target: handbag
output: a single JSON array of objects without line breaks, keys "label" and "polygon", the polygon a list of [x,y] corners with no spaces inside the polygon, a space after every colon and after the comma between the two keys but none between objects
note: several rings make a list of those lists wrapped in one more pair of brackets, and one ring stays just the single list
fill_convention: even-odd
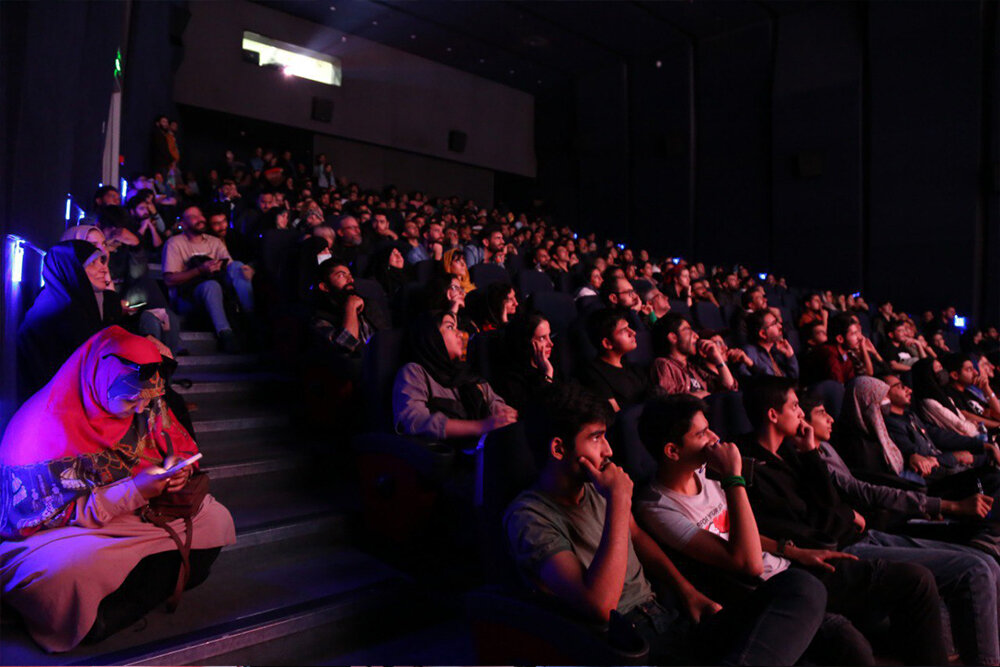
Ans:
[{"label": "handbag", "polygon": [[[179,603],[182,593],[190,578],[190,557],[193,529],[192,519],[200,510],[209,489],[209,476],[205,473],[197,473],[192,476],[184,487],[174,492],[162,494],[150,500],[149,504],[140,511],[142,519],[165,530],[176,544],[181,556],[181,566],[174,591],[167,601],[167,608],[169,612],[175,611]],[[185,539],[183,542],[177,533],[169,524],[176,519],[183,519],[185,524]]]}]

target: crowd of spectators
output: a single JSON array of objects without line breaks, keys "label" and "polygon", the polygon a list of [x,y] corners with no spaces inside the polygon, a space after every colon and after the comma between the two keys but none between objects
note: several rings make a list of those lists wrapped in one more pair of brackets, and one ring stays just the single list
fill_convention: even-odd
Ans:
[{"label": "crowd of spectators", "polygon": [[[888,652],[908,664],[945,664],[953,647],[968,664],[999,664],[1000,533],[990,511],[999,492],[998,329],[957,329],[953,307],[913,317],[882,301],[873,311],[861,296],[792,289],[779,276],[655,255],[544,216],[386,186],[369,190],[338,175],[324,154],[307,166],[288,151],[257,148],[245,158],[230,151],[202,180],[180,171],[176,129],[165,116],[155,124],[153,170],[135,177],[127,194],[107,185],[96,191],[88,223],[70,229],[45,257],[45,287],[17,336],[22,397],[51,390],[62,366],[111,363],[77,350],[98,347],[108,331],[146,335],[165,361],[186,353],[177,334],[182,326],[214,330],[221,350],[273,357],[289,347],[347,388],[328,399],[350,409],[359,405],[364,361],[373,337],[397,329],[405,340],[389,394],[392,430],[418,442],[472,452],[480,438],[536,413],[543,427],[529,444],[537,457],[539,480],[515,499],[502,519],[510,552],[526,586],[598,621],[620,612],[649,643],[656,660],[790,665],[804,657],[822,664],[874,664],[873,642],[888,629]],[[127,426],[159,410],[189,426],[185,403],[163,383],[134,392],[132,413],[104,405],[107,419]],[[105,520],[25,510],[29,523],[12,525],[6,474],[2,535],[21,538],[71,525],[92,527]],[[613,450],[605,433],[638,412],[637,434],[656,472],[642,480]],[[739,578],[739,593],[707,592],[694,572]],[[746,422],[737,445],[717,437],[720,409],[728,423]],[[8,456],[25,430],[11,428],[0,449],[4,466],[20,464]],[[150,363],[115,351],[118,375]],[[77,622],[72,636],[42,646],[67,649],[91,630]],[[954,648],[942,630],[941,600],[949,612]],[[916,536],[907,518],[942,527]],[[92,497],[110,481],[94,478],[85,489]],[[223,526],[209,548],[229,539]],[[11,603],[30,616],[33,602]],[[373,426],[353,420],[346,431]]]}]

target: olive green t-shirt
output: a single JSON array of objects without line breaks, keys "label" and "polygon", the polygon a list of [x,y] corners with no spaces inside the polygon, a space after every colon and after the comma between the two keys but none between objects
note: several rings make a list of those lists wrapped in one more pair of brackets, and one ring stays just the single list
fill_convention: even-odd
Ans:
[{"label": "olive green t-shirt", "polygon": [[[589,567],[600,544],[604,529],[606,501],[591,483],[585,483],[583,497],[579,505],[571,507],[559,503],[548,495],[531,488],[519,494],[505,512],[504,525],[509,546],[519,571],[532,588],[537,589],[542,565],[548,559],[561,551],[572,551],[585,569]],[[616,609],[624,615],[638,605],[655,597],[629,538],[626,578]]]}]

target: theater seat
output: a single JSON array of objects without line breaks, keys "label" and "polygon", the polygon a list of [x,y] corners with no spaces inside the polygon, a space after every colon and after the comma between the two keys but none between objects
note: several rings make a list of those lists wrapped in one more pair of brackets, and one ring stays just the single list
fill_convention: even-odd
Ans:
[{"label": "theater seat", "polygon": [[586,296],[578,298],[575,301],[578,313],[581,315],[585,316],[592,312],[601,308],[602,304],[601,300],[599,296],[593,295],[595,296]]},{"label": "theater seat", "polygon": [[724,321],[721,313],[718,307],[714,304],[710,302],[695,302],[693,309],[694,320],[700,330],[709,330],[715,332],[721,332],[725,331],[729,328]]},{"label": "theater seat", "polygon": [[740,436],[752,431],[752,426],[747,416],[742,400],[742,393],[738,391],[722,391],[711,394],[705,399],[710,408],[709,421],[711,429],[724,441],[733,441]]},{"label": "theater seat", "polygon": [[413,265],[413,274],[417,282],[423,284],[427,283],[433,276],[436,263],[432,258],[427,260],[423,260]]},{"label": "theater seat", "polygon": [[387,432],[392,432],[391,392],[396,373],[401,365],[404,331],[400,329],[388,329],[375,332],[365,349],[362,361],[362,378],[361,389],[365,407],[365,422],[367,430]]},{"label": "theater seat", "polygon": [[502,355],[504,336],[504,330],[495,330],[475,334],[470,338],[467,353],[467,359],[472,368],[488,382],[494,383],[497,377],[497,371],[503,359]]},{"label": "theater seat", "polygon": [[685,300],[681,300],[669,299],[670,307],[670,311],[681,314],[688,318],[691,318],[691,309]]},{"label": "theater seat", "polygon": [[482,263],[474,265],[470,269],[470,276],[472,281],[479,290],[484,290],[490,285],[494,283],[498,283],[510,282],[510,276],[508,272],[504,267],[494,263]]},{"label": "theater seat", "polygon": [[657,463],[649,453],[640,439],[638,429],[638,422],[644,407],[641,403],[627,407],[618,413],[610,431],[609,438],[615,462],[622,467],[633,481],[636,489],[653,479],[656,473]]},{"label": "theater seat", "polygon": [[391,328],[391,311],[388,299],[380,283],[370,279],[355,279],[354,288],[357,294],[363,298],[365,302],[364,314],[376,329],[380,330]]},{"label": "theater seat", "polygon": [[822,400],[827,411],[835,420],[839,418],[841,411],[845,393],[844,385],[833,379],[820,382],[811,388],[811,392],[817,394]]},{"label": "theater seat", "polygon": [[558,292],[536,292],[530,299],[530,305],[544,316],[550,323],[554,332],[561,337],[567,333],[570,325],[577,315],[576,305],[571,295]]},{"label": "theater seat", "polygon": [[526,298],[538,292],[550,292],[555,290],[554,286],[548,275],[541,271],[535,270],[525,270],[518,275],[517,282],[518,292],[522,297]]},{"label": "theater seat", "polygon": [[626,358],[630,364],[640,366],[647,366],[652,363],[654,356],[652,338],[652,332],[648,330],[638,330],[636,333],[636,339],[637,345],[636,349],[626,355]]},{"label": "theater seat", "polygon": [[643,295],[655,285],[652,282],[646,279],[642,278],[637,278],[633,283],[633,287],[639,296]]}]

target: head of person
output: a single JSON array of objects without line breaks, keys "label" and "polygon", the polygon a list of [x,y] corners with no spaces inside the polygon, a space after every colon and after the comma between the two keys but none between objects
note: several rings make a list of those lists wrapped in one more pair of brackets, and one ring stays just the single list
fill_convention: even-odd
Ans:
[{"label": "head of person", "polygon": [[97,211],[97,225],[103,230],[128,229],[130,226],[130,218],[126,209],[121,206],[109,206],[100,206]]},{"label": "head of person", "polygon": [[444,252],[442,259],[442,265],[446,273],[467,280],[469,275],[468,268],[465,261],[464,254],[461,248],[452,248]]},{"label": "head of person", "polygon": [[289,211],[283,207],[277,206],[273,206],[261,215],[261,225],[263,229],[288,229],[289,223]]},{"label": "head of person", "polygon": [[969,355],[964,353],[954,353],[944,356],[941,360],[942,365],[949,377],[949,383],[953,386],[961,390],[974,384],[977,376],[977,372],[973,363]]},{"label": "head of person", "polygon": [[602,286],[602,297],[605,304],[612,308],[619,307],[627,309],[635,308],[640,302],[640,298],[633,287],[630,281],[624,277],[614,278],[605,281]]},{"label": "head of person", "polygon": [[895,344],[902,344],[909,338],[907,334],[908,330],[908,325],[906,321],[900,320],[895,320],[890,323],[886,330],[887,337]]},{"label": "head of person", "polygon": [[643,303],[651,307],[653,312],[657,313],[657,317],[661,317],[668,313],[671,307],[668,297],[662,293],[659,289],[654,286],[649,288],[642,297]]},{"label": "head of person", "polygon": [[487,306],[489,313],[489,318],[494,324],[507,323],[510,317],[516,313],[519,305],[514,288],[508,283],[500,282],[490,284],[487,290]]},{"label": "head of person", "polygon": [[748,388],[744,388],[743,401],[747,416],[757,434],[762,435],[772,430],[780,436],[787,437],[794,435],[798,430],[804,415],[799,405],[795,381],[784,377],[762,376]]},{"label": "head of person", "polygon": [[186,233],[193,235],[200,235],[207,232],[207,221],[200,207],[196,206],[189,206],[182,211],[181,218],[182,227]]},{"label": "head of person", "polygon": [[691,326],[687,318],[682,313],[670,312],[655,322],[652,328],[652,335],[654,351],[657,357],[669,357],[675,353],[687,358],[695,354],[698,335]]},{"label": "head of person", "polygon": [[665,396],[658,396],[646,402],[638,422],[639,437],[651,457],[661,466],[675,466],[695,471],[707,462],[708,448],[719,441],[719,437],[711,430],[708,419],[709,409],[705,402],[687,393]]},{"label": "head of person", "polygon": [[156,127],[165,132],[165,131],[169,130],[169,118],[165,115],[161,115],[156,118],[155,123]]},{"label": "head of person", "polygon": [[432,220],[426,224],[423,234],[424,241],[427,246],[430,246],[435,243],[441,243],[444,237],[443,232],[443,223],[439,220]]},{"label": "head of person", "polygon": [[549,252],[543,247],[539,247],[534,254],[534,261],[538,269],[543,270],[549,268],[551,259]]},{"label": "head of person", "polygon": [[888,397],[890,405],[894,408],[905,410],[911,407],[913,394],[912,389],[902,382],[901,378],[897,375],[893,373],[886,373],[878,376],[880,380],[888,386]]},{"label": "head of person", "polygon": [[345,215],[338,220],[336,230],[338,239],[341,244],[348,247],[355,247],[361,245],[362,241],[362,237],[360,225],[355,217],[350,215]]},{"label": "head of person", "polygon": [[891,319],[894,313],[894,309],[893,305],[891,301],[886,300],[878,304],[878,312],[883,315],[887,319]]},{"label": "head of person", "polygon": [[625,311],[613,308],[604,308],[591,313],[587,322],[588,334],[592,343],[600,356],[617,355],[625,355],[637,348],[636,333],[629,325]]},{"label": "head of person", "polygon": [[542,314],[536,311],[530,311],[511,318],[504,337],[504,341],[510,361],[520,367],[535,366],[536,347],[546,359],[550,359],[554,349],[553,335],[550,323]]},{"label": "head of person", "polygon": [[224,208],[218,207],[210,207],[207,213],[207,223],[208,233],[224,241],[229,229],[229,217],[228,213]]},{"label": "head of person", "polygon": [[272,192],[263,191],[258,195],[257,204],[258,209],[261,213],[265,213],[276,205],[276,200]]},{"label": "head of person", "polygon": [[490,223],[483,228],[481,235],[481,244],[487,252],[492,255],[500,252],[504,250],[506,244],[504,238],[501,228],[498,224]]},{"label": "head of person", "polygon": [[121,195],[118,189],[113,186],[107,185],[103,185],[96,190],[94,194],[94,202],[96,206],[117,206],[121,205]]},{"label": "head of person", "polygon": [[683,266],[674,273],[674,282],[680,289],[689,289],[691,285],[691,279],[690,268]]},{"label": "head of person", "polygon": [[224,199],[231,199],[239,196],[239,194],[236,183],[233,179],[224,179],[220,190],[221,194]]},{"label": "head of person", "polygon": [[814,292],[807,295],[803,301],[803,305],[806,310],[816,313],[820,313],[823,309],[823,303],[821,295],[817,292]]},{"label": "head of person", "polygon": [[593,289],[599,291],[603,283],[603,276],[600,268],[596,266],[591,266],[587,272],[587,285]]},{"label": "head of person", "polygon": [[597,469],[602,469],[611,463],[612,451],[606,436],[607,430],[614,418],[606,401],[601,400],[576,383],[566,383],[555,386],[546,396],[542,404],[528,411],[526,418],[526,431],[539,469],[549,469],[577,486],[589,481],[586,471],[579,459],[584,458]]},{"label": "head of person", "polygon": [[63,296],[72,300],[83,298],[92,293],[113,289],[113,285],[108,268],[108,256],[102,249],[87,241],[74,239],[60,242],[54,245],[45,255],[42,274],[45,282],[45,289],[54,291]]},{"label": "head of person", "polygon": [[77,225],[67,229],[61,236],[60,241],[80,240],[88,242],[103,252],[107,253],[106,241],[106,237],[104,233],[99,227],[92,225]]},{"label": "head of person", "polygon": [[861,328],[856,319],[847,313],[840,313],[829,319],[828,326],[828,336],[830,341],[834,343],[842,350],[859,350],[863,336],[862,335]]},{"label": "head of person", "polygon": [[742,303],[745,310],[754,312],[767,309],[767,299],[763,287],[759,286],[754,286],[744,292],[742,298]]},{"label": "head of person", "polygon": [[804,326],[802,332],[807,345],[813,347],[826,344],[828,340],[827,326],[820,321],[813,321]]},{"label": "head of person", "polygon": [[354,281],[350,268],[346,263],[335,258],[331,258],[322,262],[318,267],[318,277],[317,288],[321,291],[329,293],[336,293],[353,291]]},{"label": "head of person", "polygon": [[938,358],[924,358],[915,363],[911,369],[911,376],[914,400],[918,403],[925,400],[934,400],[947,408],[951,408],[951,402],[944,390],[951,381],[951,377]]},{"label": "head of person", "polygon": [[768,308],[751,313],[747,318],[747,334],[750,341],[762,346],[773,345],[781,340],[783,336],[783,326],[773,312]]},{"label": "head of person", "polygon": [[942,332],[940,331],[936,331],[931,335],[930,344],[939,351],[949,352],[950,350]]},{"label": "head of person", "polygon": [[813,427],[816,439],[821,442],[830,442],[835,421],[834,417],[827,412],[825,405],[820,396],[812,391],[800,397],[800,407],[804,414],[804,420]]}]

